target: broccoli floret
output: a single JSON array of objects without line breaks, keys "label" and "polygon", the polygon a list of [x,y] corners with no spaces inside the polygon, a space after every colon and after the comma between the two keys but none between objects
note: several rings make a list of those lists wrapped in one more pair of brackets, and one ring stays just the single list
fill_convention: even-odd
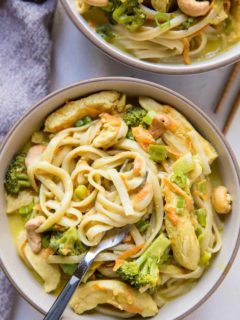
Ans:
[{"label": "broccoli floret", "polygon": [[110,24],[104,24],[97,26],[96,31],[104,40],[108,42],[112,42],[114,40],[115,36],[115,35]]},{"label": "broccoli floret", "polygon": [[140,125],[144,125],[143,118],[146,116],[147,112],[146,110],[140,107],[131,107],[131,108],[127,110],[128,111],[124,113],[123,118],[123,119],[130,129],[132,127],[137,127]]},{"label": "broccoli floret", "polygon": [[157,286],[159,282],[159,271],[158,264],[166,249],[170,246],[170,242],[168,238],[163,234],[161,234],[146,250],[140,257],[132,261],[125,261],[122,265],[117,272],[121,279],[129,283],[133,286],[138,288],[143,287],[153,288]]},{"label": "broccoli floret", "polygon": [[197,18],[189,17],[189,18],[185,20],[182,24],[183,25],[181,25],[184,30],[187,30],[195,24],[198,20]]},{"label": "broccoli floret", "polygon": [[143,25],[146,20],[146,16],[142,9],[140,5],[140,1],[138,0],[110,0],[108,4],[103,10],[107,11],[109,15],[110,21],[120,24],[124,25],[129,31],[133,32]]},{"label": "broccoli floret", "polygon": [[27,171],[25,163],[25,159],[26,155],[23,153],[16,155],[11,162],[7,170],[5,177],[4,184],[6,191],[8,194],[17,195],[21,190],[25,188],[29,188],[31,185],[28,178],[27,173]]},{"label": "broccoli floret", "polygon": [[86,251],[86,247],[82,244],[78,237],[77,231],[76,227],[71,227],[66,231],[62,233],[58,232],[58,233],[52,235],[49,242],[49,247],[53,249],[55,253],[65,256],[70,255],[79,255],[84,252]]}]

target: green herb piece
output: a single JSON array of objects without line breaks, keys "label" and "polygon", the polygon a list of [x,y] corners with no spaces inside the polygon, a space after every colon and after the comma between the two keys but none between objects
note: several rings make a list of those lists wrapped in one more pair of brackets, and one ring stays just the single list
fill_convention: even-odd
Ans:
[{"label": "green herb piece", "polygon": [[156,23],[159,28],[163,30],[167,29],[171,26],[170,17],[168,14],[159,12],[160,13],[157,13],[154,17]]},{"label": "green herb piece", "polygon": [[176,209],[176,213],[180,215],[183,214],[185,205],[185,199],[181,197],[178,197],[177,202]]},{"label": "green herb piece", "polygon": [[201,209],[197,209],[196,208],[195,213],[197,217],[198,222],[201,226],[201,227],[205,228],[206,226],[206,209],[204,208],[199,208]]},{"label": "green herb piece", "polygon": [[195,165],[192,154],[190,152],[186,154],[178,159],[178,160],[173,163],[172,168],[174,172],[175,173],[179,173],[186,174],[193,170],[195,166]]},{"label": "green herb piece", "polygon": [[212,255],[210,252],[205,251],[201,254],[200,261],[200,265],[205,266],[207,266],[209,263],[211,259]]},{"label": "green herb piece", "polygon": [[32,201],[31,203],[18,209],[18,213],[22,215],[28,215],[32,213],[34,204],[33,203]]},{"label": "green herb piece", "polygon": [[182,26],[182,29],[187,30],[194,25],[197,19],[192,17],[187,18],[184,22],[183,22],[181,26]]},{"label": "green herb piece", "polygon": [[186,175],[182,174],[184,173],[179,172],[178,173],[174,173],[170,176],[170,180],[174,183],[178,185],[181,189],[185,189],[187,186],[187,179]]},{"label": "green herb piece", "polygon": [[73,275],[73,274],[76,270],[78,265],[76,264],[60,264],[60,266],[64,273],[70,276]]},{"label": "green herb piece", "polygon": [[147,125],[151,125],[151,124],[153,120],[155,116],[156,118],[157,113],[154,111],[148,111],[148,112],[144,118],[143,119],[143,123],[144,121]]},{"label": "green herb piece", "polygon": [[148,150],[149,156],[150,154],[150,159],[154,161],[159,162],[166,160],[167,156],[167,150],[165,145],[151,144],[150,143]]}]

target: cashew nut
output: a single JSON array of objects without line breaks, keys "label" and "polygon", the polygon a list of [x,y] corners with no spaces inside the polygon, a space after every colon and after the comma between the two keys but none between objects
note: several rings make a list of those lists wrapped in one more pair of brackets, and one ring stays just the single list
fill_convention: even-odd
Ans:
[{"label": "cashew nut", "polygon": [[90,8],[90,6],[83,0],[77,0],[76,2],[76,6],[79,13],[82,14],[86,13]]},{"label": "cashew nut", "polygon": [[102,7],[107,6],[108,2],[108,0],[84,0],[84,2],[91,6],[100,7]]},{"label": "cashew nut", "polygon": [[193,17],[197,17],[206,15],[209,11],[210,9],[210,5],[209,1],[205,1],[187,0],[177,0],[178,5],[181,11],[187,15]]},{"label": "cashew nut", "polygon": [[232,202],[230,194],[228,193],[228,189],[224,186],[219,186],[215,188],[214,189],[212,195],[212,203],[214,208],[217,213],[222,214],[226,214],[230,212],[231,210],[231,202]]},{"label": "cashew nut", "polygon": [[150,126],[149,131],[154,138],[156,139],[162,136],[166,130],[168,130],[171,126],[171,120],[167,115],[163,115],[159,114],[152,120],[152,122]]},{"label": "cashew nut", "polygon": [[42,216],[38,216],[36,217],[31,219],[27,222],[25,226],[27,233],[27,237],[29,245],[33,252],[36,253],[40,252],[41,248],[41,236],[40,234],[36,232],[36,230],[39,226],[43,224],[46,219]]}]

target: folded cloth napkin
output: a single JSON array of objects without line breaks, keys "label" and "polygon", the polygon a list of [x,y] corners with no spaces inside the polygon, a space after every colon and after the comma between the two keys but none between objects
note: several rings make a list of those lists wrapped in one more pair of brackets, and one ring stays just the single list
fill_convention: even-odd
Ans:
[{"label": "folded cloth napkin", "polygon": [[[22,114],[28,108],[45,95],[47,94],[49,88],[50,68],[51,44],[50,34],[52,18],[56,2],[55,0],[48,0],[44,3],[40,4],[18,0],[1,0],[0,3],[0,142],[11,127]],[[0,320],[5,320],[9,319],[13,296],[13,290],[2,272],[0,270]]]},{"label": "folded cloth napkin", "polygon": [[0,97],[0,141],[11,127],[27,108],[34,104],[38,100],[48,93],[49,86],[51,43],[50,32],[53,12],[56,4],[56,0],[48,0],[41,4],[19,0],[1,0],[0,3]]}]

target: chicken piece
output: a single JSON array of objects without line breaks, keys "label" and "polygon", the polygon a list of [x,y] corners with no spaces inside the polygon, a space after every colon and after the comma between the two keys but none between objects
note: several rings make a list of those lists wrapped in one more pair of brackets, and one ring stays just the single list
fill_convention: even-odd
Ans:
[{"label": "chicken piece", "polygon": [[54,112],[46,119],[44,131],[49,132],[57,132],[66,128],[73,126],[76,121],[86,116],[90,116],[94,118],[100,114],[104,112],[114,113],[123,111],[125,107],[126,96],[118,92],[114,91],[101,91],[103,92],[96,93],[81,99],[74,101],[67,102],[64,106],[58,109]]},{"label": "chicken piece", "polygon": [[37,254],[34,253],[27,242],[27,236],[26,231],[22,231],[18,237],[17,244],[18,252],[20,256],[29,268],[33,269],[40,277],[44,283],[44,290],[49,293],[55,290],[58,286],[60,282],[61,278],[61,273],[58,266],[54,264],[52,265],[47,262],[47,257],[46,253],[45,253],[47,249],[43,249]]},{"label": "chicken piece", "polygon": [[33,202],[33,195],[30,191],[26,190],[24,190],[19,192],[18,196],[7,195],[6,200],[7,198],[7,206],[6,210],[7,214],[10,214],[15,212],[22,207],[26,206]]},{"label": "chicken piece", "polygon": [[178,197],[178,195],[171,191],[170,188],[165,185],[164,188],[165,208],[164,207],[166,216],[165,219],[166,229],[169,239],[170,239],[174,257],[179,264],[185,268],[191,270],[195,270],[198,266],[200,259],[200,246],[192,223],[190,214],[186,206],[182,213],[178,215],[176,212],[176,204]]},{"label": "chicken piece", "polygon": [[166,105],[163,105],[156,101],[150,98],[146,97],[140,97],[139,102],[142,107],[147,110],[152,110],[162,115],[166,115],[173,120],[176,125],[174,131],[167,130],[163,133],[162,137],[166,144],[172,146],[178,151],[184,154],[190,151],[194,154],[194,150],[192,150],[192,144],[191,139],[188,134],[193,131],[195,132],[202,146],[210,165],[217,157],[216,151],[212,145],[199,134],[187,120],[184,116],[181,115],[178,111],[171,107]]},{"label": "chicken piece", "polygon": [[132,133],[137,142],[142,148],[142,149],[147,150],[150,144],[156,143],[153,137],[149,132],[149,131],[145,129],[140,126],[138,127],[132,128]]},{"label": "chicken piece", "polygon": [[37,161],[40,160],[42,154],[46,148],[46,146],[44,145],[38,144],[40,145],[35,145],[31,147],[28,151],[25,161],[26,166],[27,168],[32,165]]},{"label": "chicken piece", "polygon": [[98,280],[96,281],[91,281],[83,285],[79,286],[70,302],[70,306],[77,314],[81,314],[88,310],[94,309],[97,305],[102,304],[109,304],[121,310],[127,311],[127,312],[139,314],[144,317],[149,317],[153,316],[158,313],[158,309],[156,303],[148,293],[140,293],[138,290],[134,289],[122,282],[117,280]]},{"label": "chicken piece", "polygon": [[100,132],[96,138],[93,141],[92,145],[97,148],[101,148],[106,149],[117,143],[118,141],[126,136],[128,129],[128,128],[124,121],[119,117],[110,115],[111,114],[104,113],[100,115],[101,120],[103,125]]},{"label": "chicken piece", "polygon": [[61,274],[57,265],[52,265],[47,262],[46,257],[43,250],[38,254],[33,253],[29,245],[27,244],[24,249],[24,253],[26,258],[34,271],[41,277],[44,282],[44,290],[48,293],[54,291],[58,286],[60,282],[61,276]]},{"label": "chicken piece", "polygon": [[25,226],[27,233],[27,238],[29,245],[34,253],[36,253],[40,252],[41,248],[41,235],[38,233],[36,231],[40,225],[41,225],[45,222],[46,218],[42,216],[38,216],[36,217],[31,219],[27,222]]},{"label": "chicken piece", "polygon": [[167,214],[165,219],[167,233],[171,242],[172,249],[173,251],[174,257],[179,264],[185,268],[191,270],[196,270],[198,266],[200,259],[200,248],[199,243],[194,230],[193,224],[191,223],[191,219],[189,213],[179,217],[179,220],[176,225],[173,225]]}]

